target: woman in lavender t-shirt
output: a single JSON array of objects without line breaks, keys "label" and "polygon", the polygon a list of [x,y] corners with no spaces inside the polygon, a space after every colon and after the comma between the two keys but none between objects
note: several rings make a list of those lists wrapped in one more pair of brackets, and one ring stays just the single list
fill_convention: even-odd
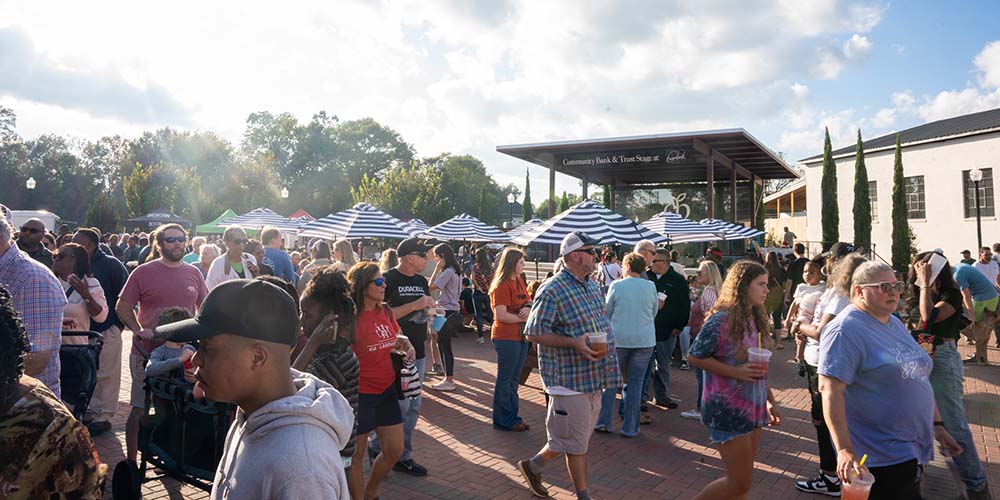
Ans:
[{"label": "woman in lavender t-shirt", "polygon": [[701,330],[689,352],[689,363],[705,371],[701,410],[701,421],[708,427],[712,442],[717,445],[726,467],[726,476],[710,483],[694,499],[699,500],[744,497],[751,488],[754,459],[760,442],[760,428],[770,425],[779,425],[781,420],[773,394],[767,384],[767,366],[748,362],[748,349],[760,345],[769,346],[769,318],[763,304],[768,293],[768,273],[764,267],[752,261],[739,261],[730,268],[713,311]]}]

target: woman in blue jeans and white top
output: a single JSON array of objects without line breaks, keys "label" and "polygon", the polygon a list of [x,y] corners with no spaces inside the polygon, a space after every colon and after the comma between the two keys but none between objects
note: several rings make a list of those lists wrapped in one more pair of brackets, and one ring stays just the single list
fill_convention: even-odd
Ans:
[{"label": "woman in blue jeans and white top", "polygon": [[[619,367],[626,381],[618,413],[623,417],[622,436],[633,437],[639,435],[639,425],[650,421],[649,416],[640,413],[643,381],[655,344],[655,331],[654,320],[659,307],[655,285],[643,276],[647,265],[644,257],[637,253],[629,253],[623,260],[624,278],[611,283],[606,297],[606,308],[615,342]],[[595,428],[599,432],[610,432],[613,409],[617,388],[608,388],[603,391],[601,408]]]},{"label": "woman in blue jeans and white top", "polygon": [[925,327],[941,343],[935,347],[930,382],[944,427],[965,451],[954,459],[970,499],[974,500],[991,498],[987,482],[987,476],[978,456],[965,413],[963,401],[963,362],[956,346],[960,336],[958,321],[963,309],[963,297],[953,277],[951,267],[943,257],[938,258],[944,263],[936,277],[932,271],[931,260],[937,253],[925,252],[916,256],[908,278],[911,289],[908,300],[908,309],[915,312],[911,317],[918,316],[923,325],[933,320],[933,324]]}]

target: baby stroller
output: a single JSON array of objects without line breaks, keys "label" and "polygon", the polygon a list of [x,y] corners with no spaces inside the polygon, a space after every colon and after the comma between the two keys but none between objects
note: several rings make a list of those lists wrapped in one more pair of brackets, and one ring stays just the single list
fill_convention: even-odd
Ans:
[{"label": "baby stroller", "polygon": [[[235,405],[194,398],[192,394],[193,386],[178,376],[146,377],[146,413],[140,424],[139,445],[140,460],[137,465],[124,460],[116,466],[113,478],[113,499],[118,500],[141,499],[141,483],[168,476],[206,491],[211,490],[216,468],[222,456],[226,435],[236,409]],[[146,472],[149,467],[161,470],[163,474],[147,477]]]},{"label": "baby stroller", "polygon": [[60,346],[60,380],[62,399],[71,409],[74,417],[79,421],[83,421],[96,386],[100,355],[103,344],[103,338],[101,334],[93,331],[62,331],[62,338],[86,337],[88,342],[84,344],[64,344]]}]

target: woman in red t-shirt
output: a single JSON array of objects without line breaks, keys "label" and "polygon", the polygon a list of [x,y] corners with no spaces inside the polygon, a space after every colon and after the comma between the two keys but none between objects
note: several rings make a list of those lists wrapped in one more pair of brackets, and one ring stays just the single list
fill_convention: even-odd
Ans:
[{"label": "woman in red t-shirt", "polygon": [[[398,395],[395,385],[396,375],[390,355],[393,350],[406,351],[409,358],[414,356],[413,347],[406,338],[400,334],[400,329],[388,306],[384,304],[385,282],[377,264],[370,262],[362,262],[352,266],[347,275],[353,300],[358,308],[355,331],[351,342],[360,366],[356,448],[349,477],[349,487],[353,498],[378,498],[379,485],[403,453],[403,427]],[[369,434],[374,429],[381,445],[381,451],[373,463],[368,483],[364,482],[363,462]]]},{"label": "woman in red t-shirt", "polygon": [[493,406],[493,425],[495,429],[511,431],[524,431],[529,429],[529,425],[524,423],[518,413],[519,400],[518,391],[518,380],[528,352],[528,345],[523,336],[523,329],[530,310],[530,297],[525,283],[521,276],[524,266],[524,254],[516,248],[509,247],[504,249],[489,289],[489,294],[494,314],[491,336],[497,355],[497,376],[494,393]]}]

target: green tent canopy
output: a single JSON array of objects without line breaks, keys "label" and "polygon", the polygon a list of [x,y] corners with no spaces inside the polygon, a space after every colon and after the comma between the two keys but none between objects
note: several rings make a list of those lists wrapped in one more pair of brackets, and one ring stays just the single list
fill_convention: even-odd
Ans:
[{"label": "green tent canopy", "polygon": [[225,226],[218,225],[218,221],[233,217],[238,216],[232,209],[228,209],[212,221],[195,227],[195,232],[198,234],[221,234],[225,231]]}]

